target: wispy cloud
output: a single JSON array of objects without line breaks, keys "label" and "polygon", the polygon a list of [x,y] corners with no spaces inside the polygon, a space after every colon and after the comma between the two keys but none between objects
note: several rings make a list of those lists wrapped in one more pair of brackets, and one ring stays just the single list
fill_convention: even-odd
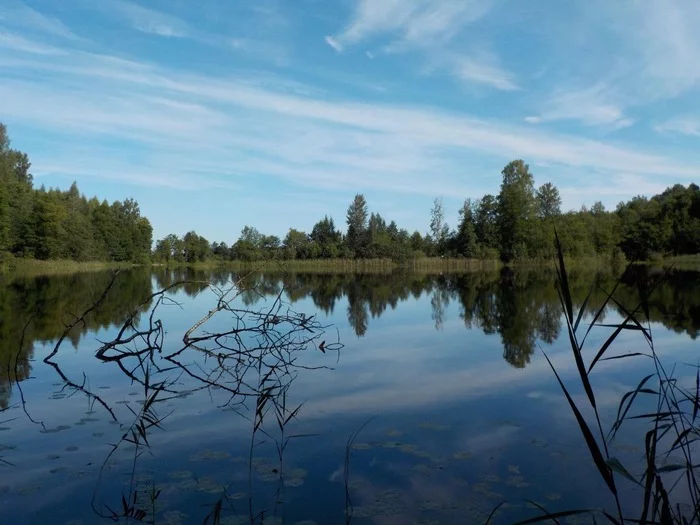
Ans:
[{"label": "wispy cloud", "polygon": [[27,53],[50,55],[55,55],[64,54],[64,51],[56,47],[29,40],[19,35],[0,31],[0,47],[8,48]]},{"label": "wispy cloud", "polygon": [[[480,192],[484,177],[463,178],[465,159],[491,158],[504,163],[516,156],[566,169],[593,170],[613,178],[622,171],[643,179],[666,177],[682,182],[700,177],[698,166],[642,150],[516,126],[511,121],[486,120],[426,107],[416,107],[313,97],[297,87],[290,92],[287,79],[268,75],[262,83],[176,72],[168,69],[94,54],[73,52],[59,57],[0,60],[2,70],[29,73],[27,80],[18,79],[0,84],[0,97],[4,102],[4,118],[60,133],[62,148],[86,140],[93,144],[110,137],[147,154],[147,162],[135,161],[133,172],[152,171],[159,184],[168,184],[167,172],[178,173],[172,184],[177,188],[200,179],[231,182],[252,177],[273,177],[295,185],[341,190],[351,187],[395,192],[462,197]],[[100,170],[117,174],[123,161],[118,149],[100,159]],[[64,170],[71,170],[71,158],[63,156]],[[50,82],[41,84],[31,80],[39,74]],[[43,159],[57,170],[56,160]],[[120,167],[109,169],[112,161]]]},{"label": "wispy cloud", "polygon": [[74,33],[62,22],[58,18],[47,16],[29,7],[18,0],[9,0],[0,5],[0,19],[6,25],[16,28],[20,28],[34,32],[40,32],[59,37],[71,40],[77,40],[80,38]]},{"label": "wispy cloud", "polygon": [[90,6],[99,9],[104,10],[120,18],[127,23],[133,28],[139,31],[165,37],[174,37],[178,38],[187,37],[192,35],[192,31],[188,23],[181,19],[173,15],[139,5],[127,0],[101,0],[98,2],[90,2]]},{"label": "wispy cloud", "polygon": [[681,0],[637,0],[628,5],[629,23],[624,26],[626,35],[643,60],[643,72],[649,81],[641,86],[647,96],[672,97],[700,85],[700,33],[697,29],[700,25],[700,3]]},{"label": "wispy cloud", "polygon": [[456,37],[463,35],[468,27],[488,13],[492,4],[492,0],[387,0],[380,2],[369,0],[358,0],[352,20],[339,34],[326,37],[326,43],[339,52],[350,46],[369,41],[379,46],[380,51],[386,54],[418,52],[427,64],[427,70],[444,70],[465,83],[485,85],[500,90],[518,89],[513,75],[500,67],[494,56],[483,53],[474,53],[472,49],[453,50]]},{"label": "wispy cloud", "polygon": [[343,50],[343,47],[338,40],[337,40],[331,36],[326,36],[325,39],[326,43],[339,53]]},{"label": "wispy cloud", "polygon": [[686,135],[700,137],[700,118],[688,117],[684,116],[680,116],[668,120],[654,127],[657,132],[671,132]]},{"label": "wispy cloud", "polygon": [[576,120],[586,125],[597,126],[605,126],[617,129],[632,125],[634,121],[630,118],[624,115],[623,110],[617,102],[618,97],[612,88],[601,82],[584,89],[564,90],[560,89],[549,96],[548,100],[543,104],[544,108],[540,115],[527,117],[525,121],[535,123],[560,120]]},{"label": "wispy cloud", "polygon": [[454,72],[456,76],[463,80],[487,85],[495,88],[501,90],[509,91],[518,89],[518,86],[513,79],[513,75],[491,63],[488,61],[479,61],[469,58],[456,60]]}]

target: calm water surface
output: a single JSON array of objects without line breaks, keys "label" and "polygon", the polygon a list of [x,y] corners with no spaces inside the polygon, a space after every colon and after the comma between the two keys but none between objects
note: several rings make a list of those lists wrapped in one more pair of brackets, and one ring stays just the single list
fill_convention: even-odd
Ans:
[{"label": "calm water surface", "polygon": [[[18,524],[73,524],[147,522],[174,524],[213,522],[227,523],[354,524],[483,523],[495,505],[507,501],[493,521],[504,524],[533,515],[532,500],[552,511],[611,504],[542,350],[546,352],[576,396],[581,396],[552,276],[531,272],[451,275],[393,274],[268,274],[247,276],[244,293],[223,295],[239,277],[228,272],[134,271],[119,273],[104,299],[58,343],[63,331],[101,298],[112,278],[110,273],[0,280],[0,522]],[[700,333],[700,273],[673,271],[654,292],[650,313],[657,350],[670,363],[698,363],[696,336]],[[613,418],[621,396],[650,371],[645,360],[625,359],[598,364],[592,379],[604,417]],[[574,302],[580,305],[591,286],[596,285],[587,316],[591,319],[617,276],[589,272],[573,276]],[[612,447],[627,466],[636,464],[643,456],[642,427],[628,426]],[[634,272],[615,294],[621,304],[634,308],[638,297]],[[645,342],[632,330],[616,343],[616,354],[643,350]],[[589,337],[590,353],[611,331],[597,327]],[[183,279],[192,281],[149,299],[150,295]],[[620,320],[620,311],[608,307],[604,322]],[[182,338],[193,327],[188,344]]]}]

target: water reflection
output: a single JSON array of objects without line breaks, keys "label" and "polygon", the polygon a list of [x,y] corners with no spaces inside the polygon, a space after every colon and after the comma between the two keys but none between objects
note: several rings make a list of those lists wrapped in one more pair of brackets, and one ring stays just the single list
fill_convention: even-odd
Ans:
[{"label": "water reflection", "polygon": [[[0,277],[0,408],[7,408],[9,401],[9,385],[17,380],[21,381],[30,376],[35,344],[56,340],[70,323],[98,299],[112,279],[112,273],[98,272],[63,276],[14,278]],[[75,350],[78,346],[85,333],[121,325],[124,320],[151,292],[152,287],[150,271],[139,270],[120,274],[107,301],[98,309],[91,312],[67,334],[67,340]],[[146,311],[150,305],[145,303],[140,310]]]},{"label": "water reflection", "polygon": [[[479,329],[485,334],[500,334],[503,346],[503,358],[512,366],[522,368],[529,363],[538,341],[550,345],[560,334],[560,308],[552,274],[545,272],[504,270],[500,272],[437,275],[396,272],[383,274],[266,273],[240,274],[223,269],[202,271],[184,268],[175,270],[135,270],[121,273],[112,291],[100,309],[92,312],[68,334],[68,340],[76,349],[84,333],[119,326],[136,307],[145,312],[151,305],[141,303],[155,288],[162,289],[184,280],[182,291],[191,298],[205,290],[209,284],[222,287],[233,281],[243,280],[245,288],[240,298],[245,307],[255,306],[266,297],[276,296],[283,290],[291,303],[309,298],[318,310],[330,314],[334,312],[337,304],[346,298],[348,323],[358,337],[364,337],[371,328],[371,321],[404,301],[429,297],[433,322],[436,330],[441,330],[449,303],[456,302],[460,305],[460,315],[467,329]],[[55,340],[76,315],[94,302],[110,281],[111,273],[105,272],[49,277],[21,278],[0,280],[0,409],[9,404],[9,383],[29,377],[34,344]],[[700,272],[673,270],[666,273],[652,296],[649,306],[650,319],[694,339],[700,334]],[[587,312],[593,316],[598,305],[605,301],[605,290],[612,290],[617,276],[607,272],[574,272],[571,276],[573,301],[579,307],[591,291]],[[636,304],[639,284],[661,275],[661,270],[641,266],[630,268],[623,277],[624,285],[615,292],[621,304]],[[23,347],[19,346],[26,325]]]},{"label": "water reflection", "polygon": [[[542,426],[536,411],[551,414],[541,405],[527,405],[527,421],[506,420],[524,411],[521,404],[543,393],[520,391],[505,402],[497,396],[502,385],[539,369],[532,357],[537,344],[551,344],[561,335],[560,308],[552,274],[530,271],[433,275],[396,272],[383,274],[238,274],[227,271],[161,270],[123,272],[117,276],[103,301],[100,295],[112,280],[110,272],[6,281],[0,287],[0,410],[24,405],[38,432],[27,431],[18,416],[4,417],[15,442],[21,434],[25,451],[6,452],[7,441],[0,442],[0,461],[20,459],[24,466],[14,471],[18,479],[33,475],[31,452],[57,462],[66,451],[76,455],[87,439],[100,439],[99,455],[85,458],[75,475],[99,481],[91,504],[100,517],[149,521],[169,499],[179,502],[178,509],[202,509],[202,498],[185,491],[209,493],[231,523],[264,523],[286,500],[284,491],[310,485],[287,522],[303,521],[311,500],[317,523],[341,523],[342,493],[328,484],[347,481],[357,501],[353,522],[398,514],[457,513],[449,523],[463,522],[464,511],[483,517],[501,496],[497,491],[535,490],[535,482],[524,481],[530,459],[532,472],[541,472],[540,458],[522,458],[522,445],[540,446],[533,433],[526,437],[523,428]],[[649,304],[650,319],[694,339],[700,332],[700,273],[632,267],[615,294],[621,305],[635,305],[642,289],[659,281]],[[357,338],[342,377],[310,378],[321,368],[336,365],[333,341],[324,331],[324,315],[312,318],[314,307],[319,313],[345,319]],[[573,301],[578,308],[591,293],[585,309],[592,316],[615,284],[615,275],[603,272],[574,272],[570,277]],[[368,428],[353,449],[361,452],[353,479],[343,480],[342,446],[364,421],[346,415],[365,406],[387,419]],[[85,335],[99,333],[104,342],[73,360],[62,351],[55,360],[37,350],[66,333],[64,346],[83,347]],[[394,349],[389,312],[401,306],[420,305],[400,330],[417,324],[416,332],[404,333]],[[454,403],[459,392],[476,391],[479,381],[491,383],[486,407]],[[289,442],[320,434],[293,464],[283,455]],[[99,401],[119,426],[81,435],[82,425],[99,424]],[[0,482],[0,507],[35,485],[13,480],[12,497],[3,497],[4,485]],[[303,370],[307,398],[291,400],[291,384]],[[79,462],[49,469],[51,490],[64,487],[57,478]],[[183,282],[173,290],[183,307],[169,306],[157,291]],[[463,352],[463,339],[495,349],[495,353]],[[31,386],[32,365],[42,381],[19,400],[19,385]],[[311,426],[291,430],[302,405]],[[70,497],[84,505],[85,487],[72,486]],[[152,447],[161,450],[161,464],[139,453]],[[48,511],[23,521],[39,524],[55,517]],[[235,301],[227,294],[231,282],[243,282]],[[52,407],[42,412],[46,400],[64,401],[63,412]],[[202,522],[171,511],[172,522]],[[69,394],[86,394],[89,407],[78,409],[80,395],[70,401]],[[167,438],[158,434],[159,424],[169,414]],[[49,386],[57,377],[40,362],[51,364],[64,381]],[[422,353],[424,342],[446,346]],[[61,442],[70,429],[80,442]],[[573,460],[557,450],[557,465]],[[325,506],[316,500],[318,490],[330,498]],[[549,445],[543,446],[545,460],[554,457]],[[118,510],[120,496],[126,495],[126,508]],[[430,420],[417,415],[427,406]],[[95,364],[111,366],[103,375]],[[362,348],[382,341],[387,347]],[[97,301],[100,307],[80,318]],[[306,314],[294,314],[294,302]],[[619,314],[613,307],[601,316]],[[312,467],[323,474],[313,480]],[[502,472],[494,475],[497,458]],[[29,442],[37,432],[43,440]],[[502,443],[519,439],[516,447]],[[60,446],[59,454],[46,447]],[[336,412],[330,423],[324,416]]]}]

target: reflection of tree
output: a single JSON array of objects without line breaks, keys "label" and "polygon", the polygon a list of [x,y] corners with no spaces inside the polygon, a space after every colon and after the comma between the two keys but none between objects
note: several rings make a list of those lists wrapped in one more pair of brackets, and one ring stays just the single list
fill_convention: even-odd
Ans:
[{"label": "reflection of tree", "polygon": [[450,300],[450,292],[443,286],[439,286],[433,292],[431,298],[431,305],[432,317],[436,330],[442,330],[445,312]]},{"label": "reflection of tree", "polygon": [[558,338],[561,327],[560,321],[561,317],[561,310],[557,305],[547,301],[543,306],[540,313],[540,322],[538,328],[538,336],[544,343],[552,345],[557,338]]},{"label": "reflection of tree", "polygon": [[[538,340],[545,344],[552,344],[561,332],[561,311],[552,273],[535,269],[511,271],[437,275],[397,272],[358,274],[328,273],[253,273],[236,276],[220,269],[212,281],[221,283],[235,281],[244,276],[243,303],[247,306],[255,304],[267,296],[274,296],[283,288],[291,303],[309,298],[319,310],[330,314],[339,300],[346,296],[348,323],[359,337],[369,329],[370,318],[377,318],[403,301],[430,295],[431,315],[437,329],[441,329],[447,305],[453,299],[459,300],[460,314],[466,327],[480,329],[486,334],[499,334],[503,341],[505,359],[514,366],[521,367],[527,364]],[[657,288],[650,300],[650,316],[652,321],[661,322],[670,329],[697,337],[700,333],[700,273],[673,271]],[[574,269],[569,277],[574,304],[580,306],[592,288],[593,292],[586,306],[586,315],[591,318],[605,299],[604,290],[612,291],[616,276],[608,272]],[[655,275],[644,267],[637,267],[624,275],[624,285],[618,288],[616,296],[623,305],[636,305],[638,298],[637,283]],[[206,280],[211,274],[202,271],[178,270],[167,279],[158,278],[159,287],[183,279]],[[191,285],[193,294],[201,290],[199,286]]]},{"label": "reflection of tree", "polygon": [[358,292],[362,288],[358,286],[351,286],[347,293],[348,307],[347,311],[348,315],[348,322],[355,332],[358,337],[364,336],[366,332],[368,324],[368,314],[365,302]]},{"label": "reflection of tree", "polygon": [[[30,373],[35,343],[43,343],[57,339],[64,332],[66,325],[95,301],[111,280],[112,272],[97,272],[49,277],[17,277],[8,282],[0,282],[0,408],[6,407],[9,402],[10,384],[26,379]],[[151,290],[151,271],[139,269],[123,273],[119,275],[110,296],[101,309],[92,312],[66,335],[74,349],[78,346],[81,338],[86,332],[116,326],[124,321],[126,312],[131,311]],[[20,350],[19,345],[25,325],[27,325],[24,347]]]},{"label": "reflection of tree", "polygon": [[536,342],[536,322],[538,310],[535,301],[527,291],[518,286],[511,272],[506,269],[502,273],[499,283],[499,291],[497,295],[498,315],[498,331],[501,335],[503,346],[503,358],[514,367],[521,368],[528,364]]}]

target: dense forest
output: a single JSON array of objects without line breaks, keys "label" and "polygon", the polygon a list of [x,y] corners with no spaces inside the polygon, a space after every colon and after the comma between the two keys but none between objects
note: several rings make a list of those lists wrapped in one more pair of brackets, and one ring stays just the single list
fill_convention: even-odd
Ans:
[{"label": "dense forest", "polygon": [[245,226],[237,240],[230,246],[224,242],[212,242],[192,230],[181,237],[173,233],[157,241],[152,252],[152,228],[133,199],[110,203],[81,195],[75,184],[67,191],[34,187],[27,154],[11,149],[5,126],[0,123],[0,263],[9,256],[21,258],[172,263],[192,263],[210,261],[252,261],[266,259],[303,260],[344,258],[349,259],[385,258],[400,261],[426,257],[448,257],[510,261],[548,257],[552,255],[555,226],[564,250],[571,257],[603,256],[616,259],[645,260],[656,257],[700,253],[700,187],[676,185],[653,197],[636,197],[609,211],[599,202],[575,211],[562,212],[559,191],[551,182],[536,187],[528,165],[522,160],[511,161],[501,172],[501,186],[498,194],[466,199],[459,212],[458,224],[452,229],[446,222],[443,202],[438,197],[428,215],[429,230],[410,232],[369,209],[364,195],[357,193],[347,209],[345,231],[341,231],[332,218],[325,216],[308,232],[290,228],[284,238],[261,233],[254,226]]},{"label": "dense forest", "polygon": [[138,204],[132,199],[110,203],[81,195],[75,183],[66,192],[55,189],[34,188],[28,155],[11,148],[5,126],[0,123],[0,263],[10,255],[19,258],[54,259],[147,262],[150,258],[152,242],[152,228],[148,220],[141,216]]},{"label": "dense forest", "polygon": [[500,259],[506,262],[552,256],[556,228],[565,253],[573,257],[601,256],[619,258],[623,254],[630,260],[644,260],[660,256],[700,253],[700,189],[695,183],[688,186],[676,185],[651,198],[637,197],[609,212],[599,201],[589,208],[562,213],[559,190],[550,182],[535,188],[533,174],[521,159],[508,164],[502,171],[502,184],[498,195],[486,195],[477,200],[466,199],[459,213],[459,222],[454,230],[445,221],[445,210],[441,199],[435,199],[431,212],[429,233],[409,232],[392,221],[388,223],[379,213],[370,213],[365,197],[359,193],[349,205],[346,217],[346,233],[341,232],[327,215],[315,224],[310,233],[291,228],[284,238],[263,234],[250,225],[244,227],[238,240],[230,248],[226,243],[210,242],[192,230],[183,237],[170,235],[158,241],[153,256],[153,261],[191,263],[210,260],[311,259],[350,258],[389,258],[398,261],[428,256]]}]

